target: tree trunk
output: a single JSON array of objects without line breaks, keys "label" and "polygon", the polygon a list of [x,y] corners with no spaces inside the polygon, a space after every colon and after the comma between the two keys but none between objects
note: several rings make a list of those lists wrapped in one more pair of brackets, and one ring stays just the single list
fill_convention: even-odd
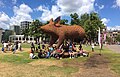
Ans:
[{"label": "tree trunk", "polygon": [[35,39],[35,44],[37,44],[37,36]]}]

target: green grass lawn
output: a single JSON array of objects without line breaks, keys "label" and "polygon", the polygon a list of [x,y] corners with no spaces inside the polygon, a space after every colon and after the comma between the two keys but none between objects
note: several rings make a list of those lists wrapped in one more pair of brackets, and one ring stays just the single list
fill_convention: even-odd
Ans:
[{"label": "green grass lawn", "polygon": [[[18,64],[25,64],[30,62],[34,60],[29,59],[29,53],[27,52],[20,52],[22,53],[17,54],[19,53],[15,54],[9,54],[5,53],[5,55],[1,54],[0,55],[0,61],[2,62],[6,62]],[[11,53],[12,53],[12,52],[11,51]],[[7,54],[7,55],[6,56],[6,54]]]},{"label": "green grass lawn", "polygon": [[[60,77],[70,77],[72,73],[78,72],[79,70],[80,69],[76,66],[79,65],[81,63],[86,62],[86,60],[90,57],[81,57],[73,59],[65,58],[66,59],[57,60],[53,58],[49,59],[37,59],[33,60],[29,59],[29,53],[27,52],[23,52],[25,51],[15,54],[11,54],[3,53],[5,54],[0,54],[0,62],[3,63],[9,63],[16,67],[19,65],[20,69],[27,68],[24,70],[28,70],[29,73],[31,69],[32,70],[33,67],[35,68],[34,71],[35,73],[36,71],[35,75],[33,72],[32,74],[37,77],[38,75],[36,74],[41,74],[42,77],[56,77],[58,75]],[[109,64],[111,69],[119,74],[120,74],[120,54],[116,53],[114,53],[105,47],[103,47],[103,51],[102,49],[101,53],[104,55],[108,58],[110,62]],[[35,61],[41,62],[43,61],[52,63],[52,61],[63,63],[64,65],[65,66],[61,67],[54,65],[50,66],[42,65],[38,65],[34,66],[30,65],[29,63],[34,62],[32,63],[37,62]],[[83,50],[84,49],[88,51],[91,51],[91,46],[83,46]],[[30,48],[30,44],[22,44],[22,47],[25,48]],[[95,47],[95,52],[97,53],[101,52],[100,51],[98,46]],[[22,76],[23,71],[18,73],[22,75],[19,76]],[[90,56],[94,55],[91,52]],[[17,76],[19,75],[14,75]],[[23,67],[24,66],[26,67]],[[50,75],[47,75],[48,74]]]},{"label": "green grass lawn", "polygon": [[23,43],[20,45],[24,48],[30,48],[31,44],[29,43]]},{"label": "green grass lawn", "polygon": [[[33,72],[36,72],[37,75],[38,72],[36,71],[38,70],[40,74],[41,73],[43,74],[40,76],[45,77],[43,76],[48,77],[57,77],[56,73],[57,75],[58,71],[60,74],[57,76],[64,77],[71,77],[71,74],[76,72],[79,71],[79,68],[71,66],[69,66],[69,64],[73,64],[73,62],[76,63],[81,62],[87,60],[87,58],[82,58],[84,57],[74,59],[70,59],[68,58],[60,60],[57,60],[53,58],[49,59],[33,59],[35,60],[29,59],[29,53],[27,52],[22,52],[18,54],[10,54],[4,53],[6,54],[0,54],[0,62],[2,63],[6,63],[7,65],[7,63],[14,66],[15,67],[19,66],[19,68],[24,69],[22,68],[26,68],[27,71],[27,68],[29,72],[31,70],[33,69],[31,69],[33,66],[36,70],[37,68],[37,70]],[[47,67],[45,63],[45,65],[40,65],[32,66],[28,63],[32,62],[33,62],[33,63],[37,61],[42,62],[44,60],[46,62],[60,61],[60,63],[64,63],[66,64],[67,62],[67,65],[66,65],[62,67],[54,65],[48,66]],[[28,67],[29,66],[31,68],[21,67],[23,66],[23,65]],[[22,72],[18,72],[21,73],[21,76],[23,75],[23,77],[25,76],[22,74]],[[34,73],[34,75],[35,77],[36,75]],[[15,77],[17,76],[16,74]],[[9,68],[11,68],[10,66]],[[47,75],[48,74],[50,75]]]}]

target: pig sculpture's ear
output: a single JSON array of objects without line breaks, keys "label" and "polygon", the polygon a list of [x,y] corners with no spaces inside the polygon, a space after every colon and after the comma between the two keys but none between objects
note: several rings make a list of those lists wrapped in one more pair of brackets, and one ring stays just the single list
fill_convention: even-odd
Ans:
[{"label": "pig sculpture's ear", "polygon": [[56,18],[54,22],[55,26],[60,27],[60,16]]},{"label": "pig sculpture's ear", "polygon": [[53,18],[51,18],[49,22],[50,23],[54,22],[53,21]]}]

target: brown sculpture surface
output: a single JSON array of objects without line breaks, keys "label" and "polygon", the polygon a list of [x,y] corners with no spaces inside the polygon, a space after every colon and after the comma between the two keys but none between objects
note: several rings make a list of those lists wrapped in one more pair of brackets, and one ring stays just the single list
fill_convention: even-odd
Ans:
[{"label": "brown sculpture surface", "polygon": [[49,24],[47,24],[41,27],[41,30],[46,33],[49,34],[50,34],[51,38],[50,36],[50,45],[52,45],[58,40],[57,48],[59,48],[59,46],[63,43],[64,39],[74,39],[79,37],[84,38],[85,34],[85,33],[84,29],[80,26],[76,25],[67,26],[65,25],[61,25],[60,22],[60,18],[59,16],[56,20],[56,22],[54,22],[52,18],[49,22]]}]

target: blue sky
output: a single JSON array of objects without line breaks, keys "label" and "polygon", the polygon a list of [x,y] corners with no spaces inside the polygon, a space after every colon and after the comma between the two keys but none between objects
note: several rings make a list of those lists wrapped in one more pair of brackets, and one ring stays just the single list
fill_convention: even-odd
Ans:
[{"label": "blue sky", "polygon": [[120,21],[119,23],[120,17],[120,0],[0,0],[0,27],[5,29],[9,29],[9,26],[12,25],[19,25],[21,21],[28,20],[26,21],[31,21],[35,19],[38,19],[43,22],[50,20],[51,18],[55,18],[54,19],[59,16],[63,17],[62,18],[62,19],[66,19],[70,20],[70,16],[68,16],[72,13],[76,13],[75,12],[79,14],[79,17],[81,14],[93,12],[94,11],[98,13],[101,18],[101,19],[103,22],[108,28],[109,29],[119,29],[120,31]]}]

